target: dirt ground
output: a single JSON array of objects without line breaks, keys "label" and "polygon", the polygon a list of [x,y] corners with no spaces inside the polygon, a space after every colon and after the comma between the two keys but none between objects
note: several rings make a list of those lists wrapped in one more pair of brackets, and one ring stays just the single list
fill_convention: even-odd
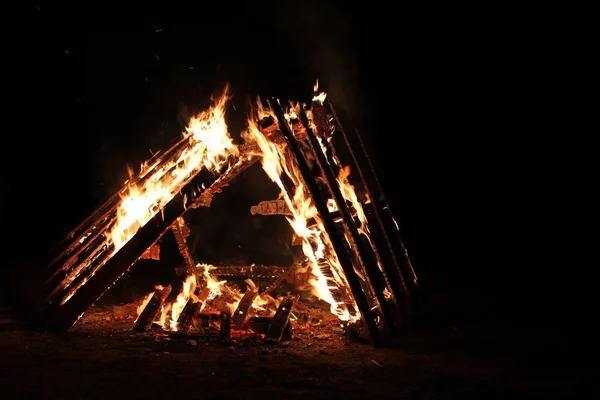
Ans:
[{"label": "dirt ground", "polygon": [[306,325],[295,324],[291,341],[274,344],[266,343],[257,335],[234,338],[229,343],[200,339],[194,341],[155,333],[136,333],[132,331],[136,304],[93,307],[68,333],[54,334],[31,331],[9,317],[9,310],[4,309],[0,325],[0,383],[4,399],[47,398],[58,399],[167,399],[256,399],[260,398],[313,399],[350,398],[354,399],[393,398],[428,399],[563,399],[588,398],[580,381],[586,372],[575,367],[530,355],[517,354],[507,334],[495,328],[464,324],[451,319],[430,317],[408,324],[398,339],[388,348],[374,348],[367,344],[349,343],[335,321],[325,319]]}]

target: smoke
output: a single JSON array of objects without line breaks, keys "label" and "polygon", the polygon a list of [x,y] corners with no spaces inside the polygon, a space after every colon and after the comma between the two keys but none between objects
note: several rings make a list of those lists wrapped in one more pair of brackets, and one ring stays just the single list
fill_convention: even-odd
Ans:
[{"label": "smoke", "polygon": [[291,47],[290,51],[297,52],[300,57],[308,62],[307,67],[315,73],[315,77],[319,79],[320,89],[327,91],[329,97],[336,107],[354,115],[358,120],[361,116],[357,113],[362,109],[358,106],[359,90],[358,79],[359,73],[357,54],[358,50],[355,38],[356,33],[350,12],[341,5],[330,2],[321,2],[313,1],[303,2],[301,7],[279,6],[276,19],[279,23],[275,28],[281,30],[283,36],[289,39]]}]

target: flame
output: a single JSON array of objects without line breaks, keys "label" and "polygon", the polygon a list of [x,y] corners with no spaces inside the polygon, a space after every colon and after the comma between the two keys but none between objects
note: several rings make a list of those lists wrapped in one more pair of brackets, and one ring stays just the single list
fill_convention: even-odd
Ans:
[{"label": "flame", "polygon": [[171,305],[171,310],[170,329],[177,332],[177,321],[181,313],[193,294],[196,288],[196,280],[195,275],[192,274],[187,277],[183,285],[182,291],[178,295],[175,302]]},{"label": "flame", "polygon": [[[178,331],[177,321],[186,305],[190,301],[196,302],[200,301],[195,292],[200,285],[207,290],[206,294],[202,304],[201,311],[205,307],[208,302],[222,296],[226,299],[226,307],[233,313],[239,304],[244,294],[240,289],[227,286],[225,280],[219,281],[215,275],[210,272],[216,268],[208,264],[197,264],[196,268],[200,269],[198,276],[202,276],[202,282],[197,282],[196,278],[197,274],[192,274],[187,277],[184,283],[181,291],[174,302],[162,305],[160,316],[158,320],[153,322],[166,330]],[[255,312],[259,311],[270,315],[274,314],[282,299],[276,299],[266,294],[256,296],[251,307]],[[248,290],[258,291],[258,287],[251,279],[245,281],[248,286]],[[152,296],[151,293],[142,303],[138,308],[138,317]]]},{"label": "flame", "polygon": [[126,191],[117,210],[117,218],[108,235],[108,241],[113,243],[113,253],[115,253],[127,243],[135,233],[159,212],[183,187],[202,167],[214,171],[219,170],[227,161],[229,155],[238,155],[239,151],[229,135],[225,119],[226,104],[230,98],[228,85],[223,94],[209,110],[202,112],[191,119],[183,135],[189,141],[189,145],[181,151],[176,160],[157,169],[153,167],[144,185],[140,187],[133,183],[128,186]]},{"label": "flame", "polygon": [[[248,121],[248,130],[242,135],[246,140],[255,141],[260,149],[263,169],[272,181],[278,185],[289,209],[292,213],[292,217],[287,218],[296,235],[302,239],[302,249],[309,262],[312,274],[316,277],[310,281],[313,287],[313,293],[319,298],[330,304],[330,310],[342,320],[347,321],[359,318],[358,312],[351,314],[347,304],[334,298],[332,291],[343,287],[347,287],[347,283],[336,254],[332,250],[330,242],[315,206],[310,196],[306,193],[301,175],[292,157],[287,154],[285,145],[276,143],[270,140],[259,130],[256,119],[251,116]],[[267,115],[277,121],[277,117],[269,110],[265,110],[258,98],[257,105],[258,117]],[[293,193],[288,193],[284,184],[283,175],[295,185]],[[291,107],[285,115],[286,122],[290,123],[296,114],[295,107]],[[308,227],[311,219],[317,222],[316,227]],[[325,271],[330,271],[331,277],[326,276]]]},{"label": "flame", "polygon": [[327,96],[326,92],[318,92],[319,86],[318,79],[317,79],[315,84],[313,87],[313,91],[315,95],[313,97],[312,101],[317,103],[321,106],[323,104]]},{"label": "flame", "polygon": [[[231,156],[238,157],[239,150],[230,137],[225,119],[226,105],[230,97],[228,84],[220,97],[211,99],[213,103],[211,107],[191,119],[183,135],[183,140],[187,140],[187,145],[171,160],[158,166],[156,162],[143,163],[140,175],[145,177],[143,185],[137,185],[132,177],[125,182],[126,186],[118,193],[121,197],[114,222],[105,235],[106,239],[105,245],[112,249],[111,256],[120,250],[135,234],[143,226],[149,221],[203,168],[213,171],[218,171],[226,165]],[[87,276],[71,288],[61,301],[62,306],[84,285],[88,282],[110,257],[104,261],[96,264]],[[89,262],[81,264],[68,274],[62,284],[64,288],[70,287],[80,273],[90,266]]]}]

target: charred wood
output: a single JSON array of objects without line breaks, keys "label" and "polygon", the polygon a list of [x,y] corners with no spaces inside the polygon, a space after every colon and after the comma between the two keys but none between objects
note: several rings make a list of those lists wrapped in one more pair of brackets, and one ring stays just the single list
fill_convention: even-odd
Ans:
[{"label": "charred wood", "polygon": [[329,214],[326,201],[323,197],[321,190],[305,158],[299,145],[295,139],[293,133],[285,122],[285,118],[282,110],[277,101],[273,101],[272,104],[278,120],[284,122],[280,124],[281,131],[285,137],[289,149],[293,152],[299,168],[305,182],[312,196],[315,206],[322,217],[325,229],[330,238],[334,249],[345,275],[349,286],[360,312],[367,322],[373,345],[379,345],[379,332],[375,322],[371,317],[371,312],[369,304],[365,295],[363,292],[359,277],[356,273],[351,257],[344,244],[345,240],[339,235],[335,223]]},{"label": "charred wood", "polygon": [[[210,171],[202,170],[187,182],[179,193],[174,196],[155,217],[138,230],[130,240],[104,263],[96,265],[87,271],[80,285],[69,289],[61,296],[62,301],[54,301],[42,314],[39,323],[47,330],[68,330],[79,318],[110,286],[115,283],[149,247],[157,242],[177,218],[181,216],[187,209],[186,205],[196,199],[200,194],[198,188],[209,182],[208,186],[218,179]],[[232,168],[238,167],[244,160],[239,160]],[[184,199],[189,201],[185,204]]]},{"label": "charred wood", "polygon": [[143,259],[156,260],[160,260],[160,247],[158,244],[154,244],[144,252],[140,258]]},{"label": "charred wood", "polygon": [[200,312],[202,307],[202,302],[198,301],[193,301],[191,298],[186,304],[179,317],[177,323],[177,327],[178,331],[184,332],[188,332],[192,326],[195,319]]},{"label": "charred wood", "polygon": [[[210,271],[211,275],[214,275],[222,277],[241,277],[258,278],[262,277],[267,278],[274,278],[283,274],[289,271],[289,267],[274,266],[256,265],[242,266],[226,265],[224,266],[215,266]],[[181,276],[192,273],[203,279],[201,276],[205,273],[203,268],[175,268],[177,275]]]},{"label": "charred wood", "polygon": [[195,263],[192,257],[191,253],[187,244],[187,238],[189,237],[190,231],[182,215],[171,225],[171,230],[176,240],[179,251],[183,258],[185,264],[187,268],[195,268]]},{"label": "charred wood", "polygon": [[203,329],[210,328],[215,326],[216,321],[218,321],[220,317],[219,314],[211,313],[200,313],[197,318],[198,320],[198,327]]},{"label": "charred wood", "polygon": [[[313,199],[319,213],[327,220],[328,208],[317,183],[304,156],[303,152],[293,134],[289,125],[285,123],[285,118],[283,115],[283,111],[275,99],[276,107],[271,106],[277,114],[278,121],[284,121],[283,125],[278,123],[277,128],[272,129],[268,132],[262,132],[272,140],[279,142],[283,141],[287,144],[285,157],[295,160],[298,167],[301,172],[301,178],[303,182],[304,189]],[[349,305],[352,304],[352,293],[345,286],[330,288],[331,295],[337,303]],[[290,199],[294,197],[296,189],[296,185],[285,173],[281,177],[283,187],[286,194]],[[318,266],[322,273],[327,279],[334,280],[334,273],[331,266],[327,260],[321,259]],[[294,235],[293,241],[293,245],[302,245],[304,240]],[[349,312],[354,316],[355,310],[353,309]],[[267,120],[272,121],[271,116]],[[337,251],[334,246],[333,251]]]},{"label": "charred wood", "polygon": [[292,309],[298,300],[300,298],[296,295],[292,295],[285,298],[281,303],[278,308],[269,325],[265,334],[265,339],[271,341],[280,342],[285,332],[286,325],[289,325],[289,317]]},{"label": "charred wood", "polygon": [[[316,163],[325,178],[323,182],[333,197],[337,209],[342,215],[341,225],[346,242],[350,249],[354,263],[361,271],[363,276],[362,283],[363,291],[370,302],[371,310],[378,308],[383,329],[388,333],[393,333],[397,322],[394,316],[389,303],[385,296],[385,290],[389,284],[380,262],[378,253],[364,236],[360,234],[347,201],[343,194],[336,176],[338,176],[341,164],[335,151],[326,140],[319,142],[316,134],[311,127],[306,112],[301,108],[299,115],[301,121],[305,126],[307,133],[307,141],[311,150],[315,157]],[[317,116],[322,116],[322,112],[317,112]]]},{"label": "charred wood", "polygon": [[380,252],[387,251],[393,263],[388,265],[388,276],[397,282],[392,286],[398,293],[398,298],[410,313],[418,302],[420,289],[418,279],[401,237],[399,227],[388,204],[367,149],[359,131],[355,129],[352,137],[344,130],[339,118],[332,104],[328,104],[337,128],[341,134],[353,160],[368,195],[372,202],[374,222],[371,226],[378,231],[384,242],[380,247]]},{"label": "charred wood", "polygon": [[251,207],[250,211],[252,215],[284,215],[289,216],[293,215],[286,204],[285,200],[265,200],[267,201],[262,201],[257,205]]},{"label": "charred wood", "polygon": [[[252,331],[256,333],[266,335],[270,326],[272,322],[272,317],[251,317],[248,322],[248,328]],[[281,339],[282,341],[291,340],[292,338],[292,328],[291,321],[288,320],[287,324],[285,326]]]},{"label": "charred wood", "polygon": [[118,191],[71,232],[67,236],[54,251],[59,254],[50,262],[49,266],[59,265],[64,266],[66,259],[72,256],[88,246],[91,241],[105,234],[106,230],[113,221],[122,196],[125,195],[131,186],[143,186],[148,178],[152,175],[151,172],[162,164],[167,163],[180,154],[180,152],[188,143],[187,139],[181,139],[170,148],[164,152],[157,154],[145,164],[150,167],[147,167],[141,172],[135,181],[126,183],[123,188]]},{"label": "charred wood", "polygon": [[196,197],[194,202],[192,203],[191,208],[206,207],[210,207],[213,198],[216,193],[221,193],[224,187],[228,186],[234,179],[259,160],[258,157],[251,155],[247,145],[242,145],[240,151],[243,155],[235,165],[223,173],[210,187],[203,191],[200,195]]},{"label": "charred wood", "polygon": [[220,313],[220,325],[219,334],[220,340],[224,341],[228,341],[231,337],[232,319],[231,314],[229,310],[226,310]]},{"label": "charred wood", "polygon": [[155,320],[166,300],[172,289],[171,286],[163,287],[158,286],[156,289],[150,300],[146,305],[138,317],[136,321],[133,329],[138,332],[144,332],[150,330],[152,324]]},{"label": "charred wood", "polygon": [[258,291],[252,288],[248,288],[244,295],[238,304],[235,311],[232,316],[231,327],[236,330],[244,329],[244,325],[248,318],[251,307],[258,294]]}]

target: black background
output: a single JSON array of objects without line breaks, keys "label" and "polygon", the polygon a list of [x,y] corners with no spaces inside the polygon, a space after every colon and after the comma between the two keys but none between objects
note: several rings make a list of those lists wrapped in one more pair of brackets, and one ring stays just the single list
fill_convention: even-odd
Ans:
[{"label": "black background", "polygon": [[350,112],[366,137],[382,181],[401,226],[407,246],[425,288],[449,292],[462,299],[458,311],[507,319],[531,326],[553,326],[556,312],[564,316],[564,289],[552,285],[539,254],[525,257],[525,250],[536,246],[531,227],[537,223],[538,206],[527,198],[543,178],[521,167],[532,153],[529,136],[531,125],[523,120],[531,111],[540,71],[532,61],[540,47],[535,35],[517,38],[515,22],[499,21],[493,10],[394,7],[377,2],[341,7],[342,2],[264,2],[248,4],[225,3],[214,5],[148,6],[131,9],[90,6],[29,6],[18,16],[21,33],[5,37],[5,99],[10,105],[3,136],[2,219],[7,271],[25,268],[20,260],[43,253],[117,188],[125,177],[125,164],[137,164],[181,132],[190,114],[205,107],[211,94],[230,81],[241,118],[246,97],[256,95],[306,99],[317,77],[336,106]]}]

